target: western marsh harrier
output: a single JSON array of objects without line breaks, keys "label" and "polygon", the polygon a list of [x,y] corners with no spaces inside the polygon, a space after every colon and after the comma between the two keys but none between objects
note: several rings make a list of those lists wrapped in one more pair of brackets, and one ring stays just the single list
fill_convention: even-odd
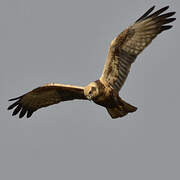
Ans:
[{"label": "western marsh harrier", "polygon": [[77,99],[87,100],[91,100],[97,104],[105,107],[112,118],[122,117],[128,114],[137,110],[137,108],[127,103],[119,97],[119,92],[123,85],[127,77],[130,70],[131,65],[135,60],[138,55],[145,49],[157,35],[166,30],[172,28],[172,25],[166,25],[169,23],[174,21],[176,19],[171,17],[176,13],[174,12],[163,13],[169,8],[169,5],[153,13],[152,12],[156,6],[153,6],[144,14],[132,25],[119,34],[111,43],[108,52],[107,57],[102,75],[99,79],[91,83],[84,87],[68,85],[60,84],[48,84],[37,88],[19,97],[8,100],[11,101],[16,101],[8,107],[8,110],[15,108],[13,112],[13,116],[19,113],[19,118],[22,118],[26,113],[28,118],[37,110],[44,107],[55,104],[65,101]]}]

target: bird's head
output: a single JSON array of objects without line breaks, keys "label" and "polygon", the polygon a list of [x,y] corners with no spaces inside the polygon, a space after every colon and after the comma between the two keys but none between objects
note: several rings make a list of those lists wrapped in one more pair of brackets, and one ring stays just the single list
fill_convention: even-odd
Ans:
[{"label": "bird's head", "polygon": [[97,95],[98,97],[99,92],[98,87],[96,83],[97,82],[92,82],[86,86],[84,90],[84,93],[88,100],[93,100]]}]

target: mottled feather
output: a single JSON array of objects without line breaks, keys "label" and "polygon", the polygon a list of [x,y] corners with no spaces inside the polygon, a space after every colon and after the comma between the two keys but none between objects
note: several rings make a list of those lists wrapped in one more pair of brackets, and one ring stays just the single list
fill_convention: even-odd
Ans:
[{"label": "mottled feather", "polygon": [[14,116],[15,115],[19,113],[19,118],[22,118],[27,112],[27,118],[32,117],[30,116],[34,113],[33,112],[43,107],[46,107],[51,105],[56,104],[60,102],[65,101],[76,99],[86,99],[86,97],[84,95],[84,87],[68,85],[58,84],[48,84],[41,87],[39,87],[27,93],[22,96],[8,100],[11,101],[18,100],[8,107],[8,110],[15,108],[12,115]]},{"label": "mottled feather", "polygon": [[145,49],[157,35],[163,31],[171,28],[173,26],[167,24],[174,21],[176,18],[168,18],[175,14],[175,12],[170,12],[165,14],[161,14],[169,8],[169,5],[159,10],[152,14],[150,14],[154,9],[155,5],[144,14],[132,25],[126,29],[121,33],[112,41],[108,51],[107,59],[104,68],[102,75],[100,79],[103,83],[112,87],[119,91],[123,85],[127,77],[131,67],[131,65],[135,60],[138,55]]}]

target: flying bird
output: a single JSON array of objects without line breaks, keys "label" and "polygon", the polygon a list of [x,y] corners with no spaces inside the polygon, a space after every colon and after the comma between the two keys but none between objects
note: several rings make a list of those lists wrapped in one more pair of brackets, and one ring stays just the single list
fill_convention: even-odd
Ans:
[{"label": "flying bird", "polygon": [[13,116],[19,113],[19,118],[21,118],[26,114],[27,118],[31,117],[34,112],[39,109],[45,107],[62,102],[76,99],[87,100],[91,100],[95,103],[106,108],[108,112],[112,118],[117,118],[122,117],[137,110],[135,106],[131,105],[123,100],[119,97],[119,93],[129,73],[132,64],[136,58],[151,42],[157,35],[166,30],[172,28],[172,25],[168,25],[168,23],[172,22],[177,18],[171,18],[176,13],[174,12],[163,13],[169,8],[169,5],[153,13],[155,6],[153,6],[146,12],[137,20],[130,26],[122,32],[111,42],[102,74],[100,78],[84,87],[78,86],[59,84],[47,84],[43,86],[37,88],[19,97],[8,100],[11,101],[16,101],[8,107],[8,110],[14,109],[12,114]]}]

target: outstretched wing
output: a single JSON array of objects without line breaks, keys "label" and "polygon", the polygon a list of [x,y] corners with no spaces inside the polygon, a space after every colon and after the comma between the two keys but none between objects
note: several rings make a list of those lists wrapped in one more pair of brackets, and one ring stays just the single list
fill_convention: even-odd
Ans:
[{"label": "outstretched wing", "polygon": [[130,70],[131,65],[135,60],[137,56],[143,51],[145,47],[149,45],[154,38],[160,33],[165,30],[169,29],[173,26],[167,24],[175,20],[175,18],[168,18],[175,14],[175,12],[170,12],[165,14],[161,14],[169,8],[169,6],[163,8],[159,10],[152,14],[150,13],[154,10],[155,6],[153,6],[131,26],[118,35],[111,43],[109,48],[107,57],[106,61],[102,75],[100,79],[105,85],[109,85],[113,88],[119,91],[123,85],[127,77]]},{"label": "outstretched wing", "polygon": [[8,107],[8,110],[15,108],[12,115],[14,116],[15,115],[19,113],[19,118],[22,118],[27,112],[27,118],[29,118],[33,113],[35,111],[41,108],[46,107],[50,105],[56,104],[60,102],[65,101],[76,99],[86,99],[85,95],[84,94],[84,87],[74,86],[70,85],[56,84],[48,84],[41,87],[39,87],[19,97],[8,100],[11,101],[18,100]]}]

